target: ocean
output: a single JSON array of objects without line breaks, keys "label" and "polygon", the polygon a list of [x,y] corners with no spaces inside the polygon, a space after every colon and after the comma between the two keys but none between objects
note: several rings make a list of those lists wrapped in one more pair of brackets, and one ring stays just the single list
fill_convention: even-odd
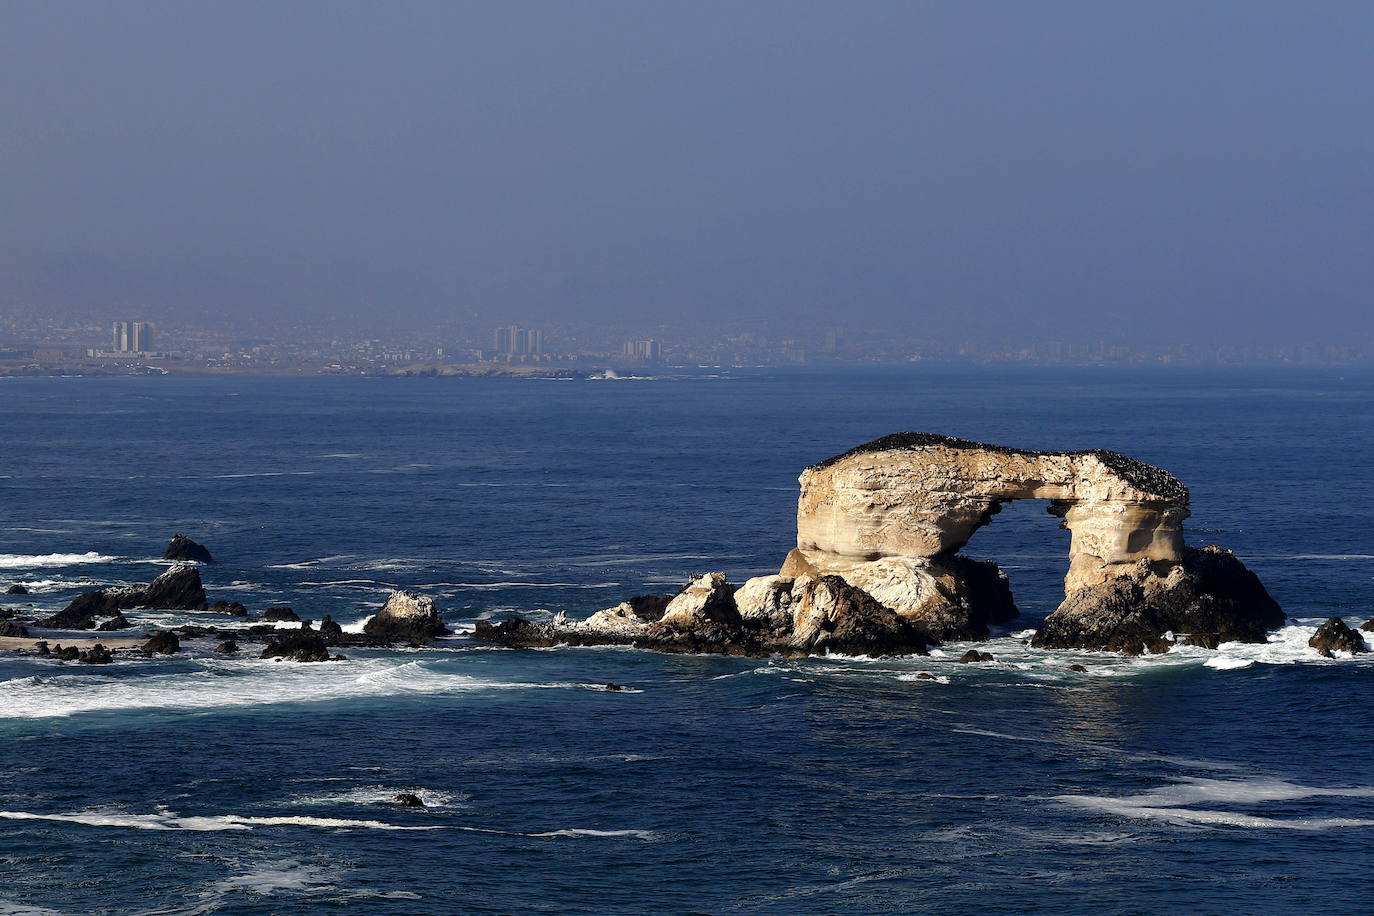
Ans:
[{"label": "ocean", "polygon": [[[1374,374],[1366,370],[957,369],[916,366],[900,369],[666,371],[654,377],[588,380],[180,377],[0,380],[0,585],[21,581],[33,591],[0,604],[55,611],[83,590],[151,580],[174,532],[205,542],[221,563],[201,569],[209,596],[360,625],[398,586],[432,595],[457,633],[425,649],[345,650],[348,661],[312,665],[214,656],[204,640],[177,657],[86,667],[0,652],[0,913],[11,914],[514,914],[1368,912],[1374,833],[1374,657],[1322,659],[1305,642],[1319,621],[1338,614],[1355,626],[1374,615]],[[929,657],[766,659],[660,655],[621,647],[508,651],[471,640],[473,621],[510,614],[583,616],[635,594],[674,591],[695,574],[721,569],[735,582],[775,571],[793,542],[797,475],[805,465],[895,430],[927,431],[1034,449],[1109,448],[1171,470],[1193,490],[1188,542],[1235,549],[1293,619],[1265,645],[1182,648],[1148,659],[1030,649],[1022,639],[1059,600],[1068,539],[1038,502],[1012,503],[967,549],[1006,568],[1023,615],[984,644],[995,664],[958,665],[966,644],[948,644]],[[135,625],[226,621],[194,612],[132,612]],[[405,810],[387,802],[400,791],[420,794],[428,807]]]}]

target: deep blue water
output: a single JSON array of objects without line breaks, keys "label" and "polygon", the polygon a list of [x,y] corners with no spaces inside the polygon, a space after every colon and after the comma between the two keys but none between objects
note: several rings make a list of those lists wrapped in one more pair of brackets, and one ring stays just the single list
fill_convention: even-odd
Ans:
[{"label": "deep blue water", "polygon": [[[1374,616],[1374,374],[1354,372],[909,371],[691,373],[657,379],[586,382],[432,379],[0,379],[0,582],[33,582],[36,594],[4,603],[57,609],[83,589],[151,579],[167,537],[180,530],[206,543],[223,562],[202,571],[211,598],[292,605],[305,616],[362,621],[395,585],[433,594],[454,624],[505,612],[587,614],[635,593],[673,590],[694,573],[722,569],[735,581],[775,570],[792,543],[797,474],[803,466],[882,434],[912,428],[1032,448],[1108,447],[1168,468],[1193,488],[1190,543],[1221,542],[1244,557],[1297,622],[1264,647],[1183,650],[1144,660],[1029,650],[1012,637],[1055,605],[1068,537],[1036,503],[1009,506],[969,547],[1007,567],[1025,616],[991,644],[997,665],[958,666],[959,646],[925,659],[747,660],[596,649],[506,651],[455,637],[426,650],[349,651],[349,662],[315,666],[215,658],[198,642],[180,658],[84,668],[0,653],[0,913],[529,913],[1290,912],[1368,912],[1374,851],[1374,662],[1319,659],[1304,643],[1317,619],[1343,613],[1352,624]],[[432,806],[411,812],[379,803],[398,791],[418,791]],[[133,615],[145,623],[203,618],[169,613]]]}]

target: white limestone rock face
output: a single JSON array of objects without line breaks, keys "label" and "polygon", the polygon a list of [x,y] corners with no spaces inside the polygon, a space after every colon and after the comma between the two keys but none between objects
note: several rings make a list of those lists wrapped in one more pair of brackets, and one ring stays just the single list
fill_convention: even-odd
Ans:
[{"label": "white limestone rock face", "polygon": [[1181,522],[1188,516],[1186,488],[1169,473],[1111,452],[1029,452],[927,434],[907,433],[886,437],[803,471],[800,480],[797,545],[816,569],[826,571],[891,557],[930,558],[956,553],[999,509],[1001,503],[1016,499],[1047,499],[1072,534],[1067,591],[1102,582],[1141,559],[1178,561],[1182,546]]},{"label": "white limestone rock face", "polygon": [[888,557],[868,562],[848,562],[797,548],[789,554],[782,571],[784,575],[836,575],[919,627],[931,641],[986,638],[990,625],[1006,622],[1018,615],[1006,576],[993,563],[974,560],[960,556],[936,557]]},{"label": "white limestone rock face", "polygon": [[735,603],[734,591],[728,584],[725,572],[716,572],[703,575],[694,580],[668,604],[660,621],[664,626],[688,628],[707,622],[727,624],[738,624],[740,616]]},{"label": "white limestone rock face", "polygon": [[747,580],[735,593],[734,597],[740,617],[746,624],[768,628],[784,627],[792,620],[793,578],[778,575],[758,577]]}]

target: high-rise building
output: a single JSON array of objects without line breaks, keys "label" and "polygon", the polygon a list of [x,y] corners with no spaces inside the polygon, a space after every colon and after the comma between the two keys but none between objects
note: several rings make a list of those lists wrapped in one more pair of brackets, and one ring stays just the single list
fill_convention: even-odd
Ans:
[{"label": "high-rise building", "polygon": [[154,324],[147,322],[115,321],[112,325],[112,349],[118,352],[146,352],[151,350],[153,345]]},{"label": "high-rise building", "polygon": [[544,354],[544,339],[542,330],[522,328],[515,325],[495,329],[493,333],[493,348],[499,356],[530,356]]},{"label": "high-rise building", "polygon": [[627,341],[623,347],[623,353],[626,358],[646,362],[658,362],[661,358],[661,343],[655,339],[641,340]]}]

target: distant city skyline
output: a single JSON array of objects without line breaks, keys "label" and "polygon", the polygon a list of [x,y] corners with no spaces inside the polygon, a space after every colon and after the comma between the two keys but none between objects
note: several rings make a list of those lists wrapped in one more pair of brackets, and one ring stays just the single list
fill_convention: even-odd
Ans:
[{"label": "distant city skyline", "polygon": [[0,253],[0,317],[36,311],[105,323],[120,316],[292,341],[299,326],[354,336],[458,331],[477,340],[499,325],[604,329],[617,351],[627,339],[739,334],[754,325],[774,337],[809,337],[831,326],[985,347],[1050,340],[1147,348],[1360,344],[1374,337],[1374,122],[1357,114],[1374,108],[1374,6],[1362,3],[1124,4],[874,0],[863,4],[466,2],[161,4],[15,0],[0,6],[0,104],[6,119]]}]

